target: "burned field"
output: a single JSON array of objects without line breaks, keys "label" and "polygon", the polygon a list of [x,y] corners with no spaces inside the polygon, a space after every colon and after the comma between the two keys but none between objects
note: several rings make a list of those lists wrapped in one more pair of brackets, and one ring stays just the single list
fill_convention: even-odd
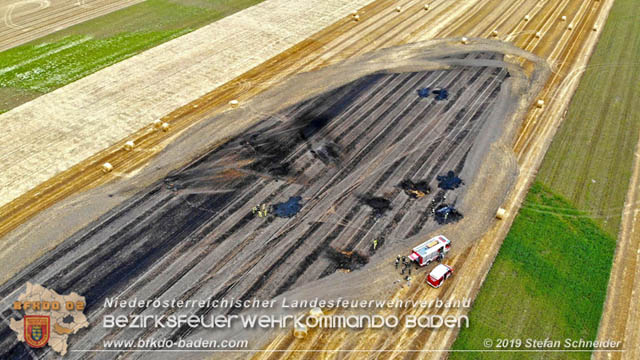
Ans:
[{"label": "burned field", "polygon": [[[457,66],[449,70],[372,74],[268,116],[245,132],[140,192],[58,246],[0,288],[3,299],[29,280],[62,293],[74,291],[86,297],[88,318],[95,321],[106,312],[130,314],[128,309],[106,310],[102,307],[105,297],[152,299],[268,299],[339,271],[354,271],[365,266],[376,252],[400,239],[431,232],[441,224],[459,220],[464,214],[454,208],[471,180],[463,177],[467,168],[479,166],[467,162],[468,155],[486,125],[508,73],[499,61],[489,67],[486,60],[502,60],[502,54],[488,52],[465,54],[466,59],[483,61],[481,65]],[[72,348],[100,348],[103,338],[136,338],[148,336],[187,337],[192,329],[133,329],[111,331],[95,325],[70,339]],[[55,357],[51,351],[26,348],[3,321],[0,331],[0,358]],[[238,309],[149,309],[135,311],[151,315],[178,312],[202,314],[234,312]],[[439,89],[437,94],[418,93],[419,89]],[[9,311],[3,312],[4,319],[19,316]],[[70,357],[83,357],[82,353],[71,353]]]}]

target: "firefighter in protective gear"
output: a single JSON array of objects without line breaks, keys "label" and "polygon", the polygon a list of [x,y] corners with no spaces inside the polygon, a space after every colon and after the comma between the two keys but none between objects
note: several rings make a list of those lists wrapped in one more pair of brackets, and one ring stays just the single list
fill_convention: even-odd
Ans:
[{"label": "firefighter in protective gear", "polygon": [[268,209],[266,204],[262,204],[259,206],[254,206],[252,209],[252,213],[255,214],[257,213],[258,217],[262,218],[268,216]]}]

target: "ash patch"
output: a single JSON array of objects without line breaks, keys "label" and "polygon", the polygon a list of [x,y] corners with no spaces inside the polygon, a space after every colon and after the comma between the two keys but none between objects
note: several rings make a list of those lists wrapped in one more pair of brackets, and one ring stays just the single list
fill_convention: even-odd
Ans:
[{"label": "ash patch", "polygon": [[425,98],[429,97],[430,93],[430,88],[426,87],[425,87],[417,90],[418,97]]},{"label": "ash patch", "polygon": [[446,89],[442,89],[438,88],[434,90],[433,89],[433,94],[436,95],[435,100],[440,101],[448,99],[449,94],[447,90]]},{"label": "ash patch", "polygon": [[430,194],[431,190],[430,186],[429,186],[427,181],[421,180],[423,181],[414,182],[409,179],[404,179],[398,186],[410,197],[415,199],[423,197],[426,195]]},{"label": "ash patch", "polygon": [[270,137],[263,139],[255,133],[244,141],[241,142],[242,145],[247,146],[256,157],[256,160],[248,167],[254,171],[269,174],[276,177],[285,177],[291,174],[291,164],[285,161],[286,157],[294,150],[296,144],[284,139],[280,139],[276,136]]},{"label": "ash patch", "polygon": [[392,209],[391,205],[391,201],[382,197],[377,197],[366,195],[362,195],[364,196],[360,196],[361,201],[366,205],[372,208],[375,216],[380,217],[378,216],[383,216],[385,212]]},{"label": "ash patch", "polygon": [[456,175],[454,171],[448,171],[446,175],[437,176],[438,183],[438,187],[444,190],[454,190],[465,183],[458,177]]},{"label": "ash patch", "polygon": [[356,270],[366,265],[369,261],[369,257],[360,253],[356,251],[339,251],[331,247],[326,250],[326,255],[332,262],[335,267],[332,272],[336,270],[342,270],[351,271]]},{"label": "ash patch", "polygon": [[331,121],[330,117],[323,114],[315,115],[312,113],[308,113],[303,115],[296,119],[297,125],[302,127],[299,131],[299,135],[302,140],[309,140],[327,125]]},{"label": "ash patch", "polygon": [[464,216],[451,205],[442,204],[435,208],[434,214],[436,222],[441,225],[456,222],[462,219]]},{"label": "ash patch", "polygon": [[294,216],[301,210],[302,206],[301,202],[302,198],[299,196],[295,196],[289,198],[287,202],[278,203],[273,205],[273,214],[278,217],[286,218],[290,218]]},{"label": "ash patch", "polygon": [[326,165],[335,165],[339,163],[341,158],[340,155],[341,150],[339,146],[331,141],[323,143],[311,148],[310,153]]},{"label": "ash patch", "polygon": [[[248,167],[255,172],[267,173],[275,177],[288,177],[293,175],[292,165],[288,159],[293,152],[302,144],[314,138],[331,120],[335,114],[329,112],[317,113],[312,110],[297,116],[295,120],[280,129],[257,133],[252,134],[244,139],[241,143],[250,153],[249,157],[255,157],[256,160]],[[337,157],[338,149],[333,147],[324,146],[320,149],[323,155],[327,160],[333,157]]]}]

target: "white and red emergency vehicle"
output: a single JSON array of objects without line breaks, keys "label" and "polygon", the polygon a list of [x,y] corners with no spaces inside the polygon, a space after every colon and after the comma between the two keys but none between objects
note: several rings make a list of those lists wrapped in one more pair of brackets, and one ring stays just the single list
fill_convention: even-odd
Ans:
[{"label": "white and red emergency vehicle", "polygon": [[441,261],[444,257],[451,247],[451,241],[441,234],[421,244],[414,248],[409,256],[409,260],[415,261],[418,265],[423,266],[430,264],[433,260]]},{"label": "white and red emergency vehicle", "polygon": [[439,288],[445,280],[449,278],[453,272],[452,268],[444,264],[439,264],[431,271],[427,278],[427,282],[434,288]]}]

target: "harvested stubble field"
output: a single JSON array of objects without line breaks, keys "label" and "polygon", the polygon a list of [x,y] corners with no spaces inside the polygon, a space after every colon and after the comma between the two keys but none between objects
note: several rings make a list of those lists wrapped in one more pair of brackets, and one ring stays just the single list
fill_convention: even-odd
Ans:
[{"label": "harvested stubble field", "polygon": [[[164,117],[175,131],[182,127],[171,120],[176,117],[175,108],[189,108],[192,112],[207,113],[211,102],[202,100],[200,104],[188,104],[227,82],[227,87],[244,93],[269,86],[270,81],[259,81],[248,87],[230,81],[257,65],[271,58],[330,24],[338,17],[347,14],[354,5],[365,4],[372,0],[329,0],[321,2],[290,2],[286,0],[263,2],[172,40],[156,46],[128,59],[91,74],[0,115],[5,130],[0,137],[0,157],[7,165],[0,174],[0,204],[5,204],[29,189],[127,137],[137,138],[136,132],[149,134],[147,127],[153,120]],[[301,19],[301,14],[313,12],[313,19]],[[0,216],[13,214],[12,210],[2,209]],[[177,132],[171,131],[166,134],[170,137]],[[161,148],[152,146],[154,152]],[[227,93],[225,97],[238,95]],[[10,159],[16,156],[21,160]],[[143,142],[138,138],[135,143]]]},{"label": "harvested stubble field", "polygon": [[632,0],[618,0],[614,4],[596,49],[587,67],[578,89],[572,100],[564,122],[554,139],[542,165],[537,179],[571,202],[575,207],[588,213],[590,217],[612,236],[618,236],[622,211],[632,169],[632,164],[640,130],[640,103],[637,98],[640,93],[640,65],[637,61],[640,51],[640,2]]},{"label": "harvested stubble field", "polygon": [[257,3],[263,0],[148,0],[143,2],[56,32],[0,53],[0,113],[5,112],[19,105],[141,52]]},{"label": "harvested stubble field", "polygon": [[[530,28],[542,26],[549,30],[549,24],[553,24],[554,28],[548,32],[554,36],[545,41],[533,40],[533,36],[525,35],[529,32],[522,32],[516,43],[522,47],[540,54],[551,59],[559,59],[561,65],[564,58],[568,65],[562,65],[561,69],[570,69],[574,61],[580,63],[580,59],[590,52],[584,51],[566,44],[585,44],[588,49],[592,41],[588,28],[598,17],[599,11],[596,5],[599,2],[564,2],[557,8],[552,5],[561,3],[551,2],[545,3],[545,7],[539,7],[537,1],[508,3],[499,1],[483,2],[483,7],[478,7],[481,11],[474,12],[464,19],[457,22],[461,27],[454,32],[447,31],[447,33],[476,36],[487,36],[494,26],[500,26],[500,33],[521,32],[524,26],[517,25],[519,19],[524,13],[533,9],[543,9],[543,13],[554,14],[558,15],[564,11],[570,12],[571,16],[575,15],[576,23],[586,30],[582,30],[571,33],[562,30],[564,26],[558,21],[554,15],[538,17],[545,20],[528,22]],[[410,24],[410,22],[392,21],[386,22],[371,18],[371,22],[383,24],[373,30],[370,38],[366,38],[367,33],[361,26],[367,23],[364,16],[356,35],[347,32],[345,36],[349,41],[341,42],[335,41],[340,44],[340,49],[346,48],[349,53],[355,53],[383,45],[378,42],[371,42],[371,38],[378,38],[384,35],[388,41],[392,41],[395,32],[402,33],[402,29],[410,26],[390,26],[397,23]],[[548,135],[547,129],[555,123],[553,115],[548,115],[549,113],[556,114],[557,110],[543,112],[541,116],[537,116],[532,120],[528,118],[527,125],[532,124],[523,135],[525,146],[518,146],[518,153],[528,155],[522,156],[524,165],[537,163],[537,155],[527,156],[536,150],[524,151],[529,145],[533,148],[544,148],[537,139]],[[484,274],[484,263],[477,259],[474,264],[469,264],[466,268],[473,267],[473,276],[464,277],[460,270],[449,286],[453,286],[457,283],[465,284],[465,288],[469,289],[469,293],[474,295],[477,287],[478,273]],[[429,29],[432,29],[433,21],[423,21],[430,18],[422,15],[422,4],[412,4],[420,7],[420,11],[402,11],[393,19],[402,19],[400,17],[415,18],[416,27],[422,29],[423,23],[428,23]],[[451,337],[450,333],[441,333],[443,336],[434,336],[428,340],[420,339],[425,342],[417,345],[447,343]],[[472,18],[477,21],[486,21],[486,29],[475,25],[467,18]],[[559,81],[554,77],[553,86],[549,85],[552,90],[558,88],[563,76],[558,76]],[[361,43],[367,45],[362,47],[346,46],[353,42],[359,44],[356,40],[359,36]],[[435,36],[439,31],[427,31],[426,37]],[[498,8],[503,4],[509,4],[510,11]],[[483,14],[498,14],[489,21]],[[463,286],[456,286],[457,290],[462,290]],[[446,25],[446,23],[441,21],[436,23]],[[485,246],[482,251],[489,252]],[[461,278],[469,281],[459,282]],[[403,37],[407,41],[411,36]],[[508,20],[502,21],[497,21],[501,18]],[[569,86],[562,85],[563,90]],[[548,93],[556,93],[549,89]],[[322,63],[319,59],[315,64]],[[520,12],[514,16],[514,11]],[[490,254],[495,254],[491,249]],[[289,343],[284,343],[286,348]],[[441,13],[447,14],[447,10]],[[415,32],[412,36],[416,36]],[[326,56],[322,58],[326,60]]]},{"label": "harvested stubble field", "polygon": [[[106,296],[202,298],[267,299],[310,285],[316,295],[336,291],[336,283],[346,284],[342,271],[355,270],[370,261],[380,263],[379,249],[390,250],[407,239],[422,237],[439,227],[431,210],[439,204],[454,204],[469,215],[458,226],[477,233],[466,242],[482,234],[516,173],[512,154],[502,152],[502,143],[514,136],[514,98],[531,97],[542,81],[528,79],[515,65],[502,62],[503,54],[495,51],[464,52],[454,47],[445,53],[438,44],[424,48],[414,45],[382,53],[377,61],[369,58],[293,79],[234,112],[226,113],[224,123],[250,121],[253,116],[264,119],[220,147],[214,144],[203,150],[194,146],[212,141],[218,129],[214,118],[183,135],[145,170],[167,171],[178,163],[188,161],[188,165],[171,172],[149,185],[150,173],[142,173],[113,189],[97,189],[75,205],[67,204],[46,221],[58,224],[66,240],[0,287],[4,300],[21,288],[27,279],[64,293],[74,289],[88,298],[86,312],[91,320],[116,310],[101,307]],[[176,338],[198,338],[198,330],[184,326],[174,329],[141,330],[135,335],[128,331],[96,327],[71,340],[76,348],[100,349],[104,338],[154,335]],[[281,203],[293,197],[303,202],[295,217],[257,216],[252,206]],[[0,326],[0,357],[29,359],[31,352],[15,339],[7,326]],[[78,219],[117,198],[125,201],[75,234],[66,234]],[[424,180],[434,191],[419,199],[409,197],[398,185],[405,179]],[[398,288],[396,276],[389,272],[378,286],[340,289],[343,296]],[[314,90],[331,85],[330,90],[275,112],[270,107],[301,97],[300,84]],[[474,186],[474,180],[486,173],[485,159],[502,159],[500,173],[492,170],[493,185]],[[439,188],[438,177],[452,170],[467,182],[450,191]],[[449,89],[448,99],[418,97],[416,90],[424,87]],[[224,309],[196,309],[196,315],[226,313]],[[190,312],[194,309],[151,309],[147,312]],[[39,358],[54,357],[47,349],[34,351]],[[395,60],[402,73],[387,69]],[[191,146],[198,157],[185,159]],[[380,207],[364,199],[375,199],[387,205]],[[373,239],[379,239],[380,248],[371,247]],[[335,87],[352,76],[356,80]],[[47,231],[43,239],[53,236],[54,231]],[[40,222],[39,228],[53,228]],[[357,78],[363,70],[369,75]],[[10,309],[2,315],[12,317]],[[70,358],[82,358],[80,352]]]},{"label": "harvested stubble field", "polygon": [[[640,52],[640,24],[636,21],[640,11],[640,2],[620,0],[614,4],[599,42],[588,66],[579,70],[585,73],[568,110],[564,121],[546,154],[537,178],[538,183],[533,187],[500,251],[471,312],[473,327],[460,333],[455,349],[483,349],[482,339],[505,337],[564,339],[568,337],[595,340],[599,325],[618,233],[625,205],[640,128],[640,104],[636,101],[640,88],[640,65],[635,60]],[[623,335],[627,318],[612,314],[629,307],[634,278],[615,271],[610,278],[620,277],[630,281],[608,289],[619,296],[619,307],[606,310],[604,317],[609,319],[606,336],[599,339],[628,340]],[[620,256],[620,268],[628,267],[628,274],[634,273],[636,248],[626,249],[628,254]],[[590,358],[591,352],[549,354],[550,358]],[[502,295],[506,289],[515,296],[505,303]],[[451,358],[467,358],[467,354],[455,353]],[[606,358],[606,352],[597,354]]]}]

